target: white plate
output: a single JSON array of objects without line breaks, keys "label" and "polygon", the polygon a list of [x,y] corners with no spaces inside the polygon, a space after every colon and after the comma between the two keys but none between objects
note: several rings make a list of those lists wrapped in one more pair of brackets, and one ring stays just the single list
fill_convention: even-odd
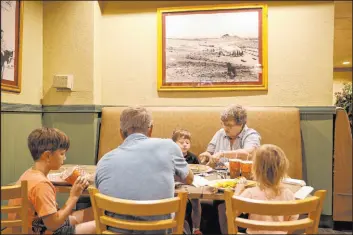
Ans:
[{"label": "white plate", "polygon": [[[61,177],[62,173],[49,173],[47,176],[50,181],[55,185],[68,186],[72,185],[70,184],[63,179]],[[86,173],[88,175],[88,179],[89,183],[93,183],[94,181],[94,176],[92,174]]]},{"label": "white plate", "polygon": [[[212,171],[213,169],[210,167],[205,165],[197,164],[189,164],[189,166],[191,170],[194,174],[207,173]],[[200,169],[197,169],[198,168]]]},{"label": "white plate", "polygon": [[49,173],[47,176],[50,181],[55,185],[71,185],[65,181],[61,178],[62,174],[63,173]]}]

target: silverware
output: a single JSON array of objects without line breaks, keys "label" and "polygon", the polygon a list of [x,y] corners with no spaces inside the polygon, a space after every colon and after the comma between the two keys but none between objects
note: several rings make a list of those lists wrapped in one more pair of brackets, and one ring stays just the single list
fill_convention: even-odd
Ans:
[{"label": "silverware", "polygon": [[216,170],[216,173],[218,177],[219,175],[221,179],[226,179],[227,177],[227,171],[221,170]]}]

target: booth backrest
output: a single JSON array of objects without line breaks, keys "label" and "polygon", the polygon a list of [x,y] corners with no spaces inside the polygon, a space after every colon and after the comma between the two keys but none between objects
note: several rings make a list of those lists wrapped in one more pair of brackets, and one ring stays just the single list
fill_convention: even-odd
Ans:
[{"label": "booth backrest", "polygon": [[345,221],[352,222],[352,146],[352,134],[349,119],[347,114],[345,110],[341,108],[337,108],[336,111],[335,127],[334,136],[334,155],[333,196],[333,221]]},{"label": "booth backrest", "polygon": [[[275,144],[282,148],[286,154],[290,162],[289,177],[302,179],[302,153],[299,110],[296,108],[272,107],[246,107],[248,114],[248,120],[247,125],[259,132],[262,138],[261,144]],[[213,136],[221,127],[220,114],[224,107],[146,107],[152,112],[153,120],[153,130],[152,137],[170,138],[174,129],[179,128],[183,128],[189,130],[192,134],[192,143],[191,152],[198,154],[205,151],[208,144]],[[103,107],[102,114],[99,143],[98,160],[105,154],[117,147],[122,143],[122,139],[119,134],[120,124],[120,114],[125,107]]]}]

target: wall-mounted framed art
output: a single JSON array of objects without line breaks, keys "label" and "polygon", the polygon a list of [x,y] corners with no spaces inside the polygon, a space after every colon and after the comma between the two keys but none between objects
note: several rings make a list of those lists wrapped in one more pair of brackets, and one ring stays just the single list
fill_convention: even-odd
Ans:
[{"label": "wall-mounted framed art", "polygon": [[158,91],[199,91],[254,90],[267,90],[268,86],[267,79],[268,68],[267,57],[267,6],[263,4],[243,5],[233,4],[231,5],[216,5],[189,7],[159,8],[157,11],[158,31],[158,66],[157,87]]},{"label": "wall-mounted framed art", "polygon": [[21,91],[21,82],[22,44],[23,10],[23,1],[1,1],[1,90],[2,90],[20,93]]}]

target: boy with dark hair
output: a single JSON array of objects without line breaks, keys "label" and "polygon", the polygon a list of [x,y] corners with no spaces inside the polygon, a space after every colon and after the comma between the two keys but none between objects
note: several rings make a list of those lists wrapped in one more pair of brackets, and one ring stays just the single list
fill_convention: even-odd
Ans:
[{"label": "boy with dark hair", "polygon": [[[24,172],[16,184],[20,184],[21,181],[28,181],[28,198],[31,205],[29,207],[29,230],[36,234],[43,234],[48,230],[55,234],[95,234],[95,223],[93,216],[92,208],[79,211],[71,212],[83,191],[89,184],[85,177],[78,177],[71,189],[69,197],[64,206],[59,210],[56,201],[56,191],[54,186],[47,177],[48,173],[52,170],[57,170],[62,166],[66,156],[66,152],[70,146],[69,137],[63,132],[57,129],[45,127],[33,130],[28,137],[28,146],[35,164],[31,168]],[[17,205],[21,203],[20,199],[10,200],[9,204],[13,205]],[[16,214],[12,214],[11,216],[16,216]]]}]

